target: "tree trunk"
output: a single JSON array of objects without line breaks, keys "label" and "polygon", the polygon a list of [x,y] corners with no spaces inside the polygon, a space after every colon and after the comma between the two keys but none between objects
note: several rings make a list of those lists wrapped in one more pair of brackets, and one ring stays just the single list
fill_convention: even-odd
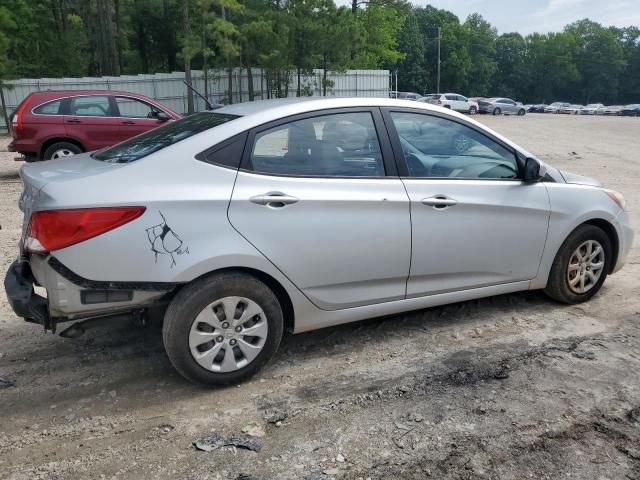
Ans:
[{"label": "tree trunk", "polygon": [[296,96],[299,97],[301,96],[301,70],[299,66],[297,69],[297,83]]},{"label": "tree trunk", "polygon": [[[189,0],[182,0],[183,14],[183,23],[185,39],[186,43],[190,34],[189,4]],[[185,47],[184,54],[185,80],[191,87],[192,83],[192,79],[190,59],[190,54]],[[186,91],[187,97],[187,111],[189,115],[194,112],[194,104],[193,95],[191,89],[187,87]]]},{"label": "tree trunk", "polygon": [[252,67],[251,66],[247,66],[248,90],[249,100],[249,101],[253,101],[255,97],[254,91]]}]

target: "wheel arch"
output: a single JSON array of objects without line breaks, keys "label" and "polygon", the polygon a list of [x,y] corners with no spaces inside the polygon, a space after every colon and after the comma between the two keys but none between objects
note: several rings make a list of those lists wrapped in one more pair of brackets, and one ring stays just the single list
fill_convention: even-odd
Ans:
[{"label": "wheel arch", "polygon": [[226,267],[208,272],[194,279],[194,281],[207,276],[211,276],[226,273],[241,273],[255,277],[269,287],[275,294],[282,308],[284,324],[284,331],[291,333],[295,328],[295,313],[292,301],[287,291],[279,281],[269,274],[257,269],[248,267]]},{"label": "wheel arch", "polygon": [[598,218],[585,221],[579,226],[584,225],[592,225],[597,227],[603,230],[607,235],[611,242],[612,247],[613,251],[613,259],[611,263],[610,271],[607,273],[612,273],[614,268],[617,263],[619,252],[619,239],[618,234],[615,228],[611,223],[604,219]]},{"label": "wheel arch", "polygon": [[42,144],[39,152],[39,156],[42,160],[47,149],[52,145],[59,142],[64,142],[71,143],[77,146],[84,152],[87,150],[84,147],[81,142],[73,138],[60,136],[49,138]]}]

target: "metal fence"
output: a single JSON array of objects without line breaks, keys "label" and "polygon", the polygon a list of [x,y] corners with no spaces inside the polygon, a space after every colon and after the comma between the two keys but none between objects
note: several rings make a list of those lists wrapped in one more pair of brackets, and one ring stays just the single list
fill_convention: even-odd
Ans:
[{"label": "metal fence", "polygon": [[[3,90],[8,117],[26,96],[35,91],[88,89],[95,90],[115,90],[133,92],[148,96],[166,105],[173,110],[181,113],[187,111],[187,88],[183,82],[185,72],[174,72],[148,75],[109,77],[58,78],[23,79],[4,82],[8,85]],[[386,70],[349,70],[340,73],[332,72],[327,73],[327,96],[388,97],[390,89],[390,73]],[[229,103],[228,93],[229,79],[228,72],[223,70],[209,70],[207,74],[208,100],[213,103]],[[275,90],[273,78],[269,78],[269,72],[258,69],[252,69],[252,80],[255,100],[278,96]],[[249,76],[246,69],[234,69],[231,74],[232,85],[231,99],[234,104],[249,100]],[[309,75],[300,75],[300,89],[303,95],[323,96],[323,70],[318,69]],[[298,88],[298,77],[295,71],[291,71],[288,76],[279,79],[280,89],[280,96],[296,96]],[[201,94],[205,93],[205,76],[203,71],[196,70],[192,72],[192,84]],[[193,103],[197,112],[205,109],[205,102],[195,94]],[[0,114],[0,130],[6,129],[4,116]]]}]

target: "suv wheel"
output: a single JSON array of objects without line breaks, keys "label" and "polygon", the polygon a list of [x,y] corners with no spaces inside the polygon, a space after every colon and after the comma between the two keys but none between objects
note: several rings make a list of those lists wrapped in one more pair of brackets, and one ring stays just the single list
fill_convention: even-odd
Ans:
[{"label": "suv wheel", "polygon": [[475,115],[477,112],[477,108],[475,106],[471,106],[469,109],[468,113],[471,115]]},{"label": "suv wheel", "polygon": [[210,385],[221,385],[235,383],[247,379],[263,367],[277,352],[283,333],[283,319],[282,310],[275,294],[264,284],[252,276],[239,273],[224,273],[203,278],[185,287],[174,297],[165,314],[163,329],[163,340],[168,357],[178,372],[192,381]]},{"label": "suv wheel", "polygon": [[43,159],[46,160],[62,158],[80,153],[82,153],[82,149],[75,144],[68,142],[57,142],[48,147],[45,151],[43,155]]},{"label": "suv wheel", "polygon": [[553,263],[545,293],[557,301],[570,304],[580,303],[589,300],[600,290],[610,270],[612,258],[612,251],[610,239],[602,229],[592,225],[582,225],[572,232],[560,248]]}]

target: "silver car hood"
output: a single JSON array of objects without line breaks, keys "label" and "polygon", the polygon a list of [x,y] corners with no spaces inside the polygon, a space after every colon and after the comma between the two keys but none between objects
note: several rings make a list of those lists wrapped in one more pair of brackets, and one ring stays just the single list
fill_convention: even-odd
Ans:
[{"label": "silver car hood", "polygon": [[571,184],[575,184],[592,186],[597,187],[603,187],[602,183],[594,179],[587,177],[575,174],[561,170],[559,170],[566,183]]}]

